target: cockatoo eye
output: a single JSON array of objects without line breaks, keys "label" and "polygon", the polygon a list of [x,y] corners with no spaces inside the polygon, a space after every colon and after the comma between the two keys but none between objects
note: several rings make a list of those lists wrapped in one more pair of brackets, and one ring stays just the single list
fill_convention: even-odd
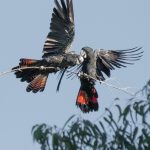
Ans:
[{"label": "cockatoo eye", "polygon": [[83,58],[87,58],[87,56],[84,50],[81,50],[80,54]]}]

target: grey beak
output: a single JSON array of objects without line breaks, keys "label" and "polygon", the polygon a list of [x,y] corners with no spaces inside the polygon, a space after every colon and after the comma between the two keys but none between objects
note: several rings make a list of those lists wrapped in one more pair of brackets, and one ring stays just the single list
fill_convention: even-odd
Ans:
[{"label": "grey beak", "polygon": [[87,56],[84,50],[81,50],[80,55],[81,56],[84,58],[88,57]]}]

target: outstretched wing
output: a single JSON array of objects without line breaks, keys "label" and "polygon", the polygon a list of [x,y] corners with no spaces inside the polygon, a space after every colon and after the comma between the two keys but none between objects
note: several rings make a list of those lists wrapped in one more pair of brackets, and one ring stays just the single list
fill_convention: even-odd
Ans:
[{"label": "outstretched wing", "polygon": [[74,28],[74,17],[73,8],[73,4],[72,0],[66,0],[66,3],[65,0],[60,0],[60,2],[57,1],[59,0],[55,0],[55,5],[56,5],[53,10],[51,22],[50,26],[50,30],[51,30],[47,36],[47,38],[44,45],[43,52],[44,53],[43,57],[47,56],[47,55],[64,53],[65,52],[69,49],[74,38],[75,33]]},{"label": "outstretched wing", "polygon": [[130,64],[134,64],[133,61],[135,61],[139,60],[142,56],[143,51],[141,51],[141,47],[135,47],[135,48],[124,50],[95,50],[95,52],[97,55],[97,70],[98,74],[101,74],[101,71],[105,73],[108,76],[110,76],[110,70],[114,70],[116,66],[116,68],[126,67],[126,65]]}]

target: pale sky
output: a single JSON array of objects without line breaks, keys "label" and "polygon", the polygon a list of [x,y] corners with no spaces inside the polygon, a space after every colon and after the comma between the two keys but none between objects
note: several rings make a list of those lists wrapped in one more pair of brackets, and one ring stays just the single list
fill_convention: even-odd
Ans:
[{"label": "pale sky", "polygon": [[[122,97],[121,102],[124,103],[130,96],[119,91],[97,83],[96,87],[99,95],[99,111],[85,115],[75,106],[75,101],[80,85],[78,79],[70,80],[63,79],[60,92],[56,94],[57,79],[57,75],[50,75],[47,84],[45,91],[37,94],[29,93],[25,91],[27,85],[26,83],[22,83],[12,74],[0,77],[0,89],[1,93],[0,98],[0,149],[5,150],[40,150],[39,145],[34,143],[32,139],[31,130],[32,126],[38,123],[45,123],[62,127],[66,120],[73,114],[81,114],[85,118],[93,121],[103,114],[105,108],[109,106],[115,97]],[[83,46],[89,46],[95,49],[97,48],[110,49],[125,49],[132,48],[136,46],[142,46],[144,51],[144,55],[141,60],[137,62],[132,66],[128,66],[128,68],[117,69],[112,72],[112,77],[115,83],[122,87],[133,87],[135,88],[129,91],[136,91],[142,87],[150,77],[149,65],[150,47],[150,21],[149,17],[150,13],[150,1],[148,0],[143,1],[139,0],[115,0],[111,1],[107,0],[81,0],[83,1],[74,0],[74,9],[76,30],[76,34],[72,49],[78,53],[79,53]],[[5,0],[0,0],[0,49],[1,53],[0,58],[0,72],[8,70],[18,64],[20,58],[31,58],[40,59],[44,42],[49,31],[49,25],[54,4],[53,0],[40,1],[34,0],[15,0],[11,1]]]}]

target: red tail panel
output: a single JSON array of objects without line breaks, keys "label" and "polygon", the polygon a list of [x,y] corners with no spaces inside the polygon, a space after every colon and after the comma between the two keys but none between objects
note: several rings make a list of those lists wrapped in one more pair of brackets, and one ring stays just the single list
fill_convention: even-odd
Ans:
[{"label": "red tail panel", "polygon": [[20,58],[20,62],[19,65],[22,66],[31,66],[37,63],[38,61],[39,63],[39,60],[31,59],[22,58],[21,60]]},{"label": "red tail panel", "polygon": [[77,98],[76,105],[80,108],[82,112],[86,113],[92,111],[97,111],[98,109],[98,103],[97,98],[98,100],[98,95],[96,89],[93,87],[89,89],[82,89],[80,88]]},{"label": "red tail panel", "polygon": [[39,91],[43,91],[45,87],[48,76],[49,75],[40,75],[42,74],[39,75],[28,85],[26,90],[28,91],[26,92],[34,91],[32,92],[37,93]]},{"label": "red tail panel", "polygon": [[85,91],[80,90],[78,95],[77,98],[77,103],[84,105],[84,104],[87,105],[88,103],[88,101],[87,96]]}]

